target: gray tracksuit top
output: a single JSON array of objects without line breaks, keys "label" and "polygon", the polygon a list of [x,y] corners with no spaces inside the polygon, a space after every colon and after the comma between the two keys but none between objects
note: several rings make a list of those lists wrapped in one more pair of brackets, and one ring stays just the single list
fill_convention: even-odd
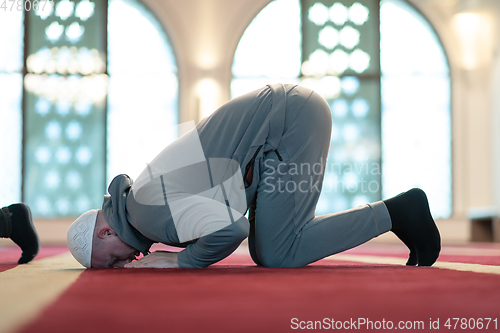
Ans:
[{"label": "gray tracksuit top", "polygon": [[[210,116],[202,120],[195,128],[206,160],[183,169],[184,175],[189,175],[189,181],[177,175],[175,171],[163,176],[147,178],[147,173],[152,170],[145,170],[146,180],[139,190],[132,190],[139,180],[135,183],[126,175],[120,175],[114,178],[108,189],[109,195],[105,196],[102,209],[109,224],[124,242],[144,253],[148,252],[151,245],[156,242],[174,246],[185,247],[178,255],[179,266],[185,268],[204,268],[224,258],[233,252],[248,235],[249,229],[249,222],[243,215],[255,195],[260,176],[261,161],[265,153],[277,149],[283,133],[285,118],[287,94],[293,93],[294,85],[270,85],[237,98],[225,104]],[[239,205],[238,213],[228,205],[227,186],[220,191],[216,191],[228,207],[221,204],[219,209],[212,209],[211,201],[198,196],[189,196],[198,192],[191,192],[192,187],[198,187],[203,181],[197,181],[200,174],[210,172],[210,184],[193,190],[209,192],[215,187],[212,177],[214,173],[212,161],[237,161],[241,175],[237,175],[242,182],[243,208]],[[147,204],[155,200],[156,204]],[[156,192],[149,190],[155,188]]]}]

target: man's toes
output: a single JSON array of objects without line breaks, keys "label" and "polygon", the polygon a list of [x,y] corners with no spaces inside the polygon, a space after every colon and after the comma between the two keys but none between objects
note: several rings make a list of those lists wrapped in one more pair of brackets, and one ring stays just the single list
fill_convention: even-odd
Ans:
[{"label": "man's toes", "polygon": [[418,256],[418,266],[431,266],[435,263],[439,256],[440,250],[440,246],[439,248],[435,248],[419,249],[417,250]]},{"label": "man's toes", "polygon": [[415,250],[410,250],[410,252],[408,260],[406,263],[406,265],[411,266],[416,266],[418,262],[418,258]]},{"label": "man's toes", "polygon": [[18,264],[25,264],[29,262],[35,258],[37,254],[37,252],[35,253],[31,253],[23,252],[19,260],[18,259]]}]

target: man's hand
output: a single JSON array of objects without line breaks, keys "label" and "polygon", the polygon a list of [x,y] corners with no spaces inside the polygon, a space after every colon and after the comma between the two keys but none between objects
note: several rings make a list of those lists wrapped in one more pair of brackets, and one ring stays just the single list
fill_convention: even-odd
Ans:
[{"label": "man's hand", "polygon": [[132,261],[124,266],[126,268],[178,268],[178,253],[174,252],[162,251],[156,251],[136,261]]}]

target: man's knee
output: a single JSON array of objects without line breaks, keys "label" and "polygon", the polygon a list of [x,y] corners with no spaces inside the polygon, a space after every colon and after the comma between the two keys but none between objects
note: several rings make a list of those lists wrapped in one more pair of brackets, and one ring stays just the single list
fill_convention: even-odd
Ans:
[{"label": "man's knee", "polygon": [[285,258],[280,258],[275,252],[271,253],[267,253],[265,252],[263,253],[259,253],[259,257],[260,261],[264,267],[273,268],[292,268],[299,267],[301,266],[294,265],[292,261],[288,260]]},{"label": "man's knee", "polygon": [[272,255],[266,255],[260,255],[259,258],[261,262],[264,267],[275,268],[281,267],[280,265],[280,261],[276,256]]}]

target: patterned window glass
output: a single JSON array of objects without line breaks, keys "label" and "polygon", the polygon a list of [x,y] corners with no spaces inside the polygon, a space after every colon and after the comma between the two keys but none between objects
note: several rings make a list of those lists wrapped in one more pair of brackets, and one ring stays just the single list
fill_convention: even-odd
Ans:
[{"label": "patterned window glass", "polygon": [[0,10],[0,119],[2,123],[0,133],[0,150],[2,154],[0,161],[0,207],[21,201],[22,139],[22,76],[21,72],[23,65],[23,12],[15,10]]},{"label": "patterned window glass", "polygon": [[177,70],[173,53],[165,33],[158,22],[145,7],[136,1],[124,0],[111,0],[109,4],[108,43],[108,61],[109,83],[107,137],[107,184],[118,174],[125,173],[135,179],[149,162],[171,141],[177,137],[177,132],[173,130],[178,121],[177,108],[178,85],[177,78]]},{"label": "patterned window glass", "polygon": [[390,197],[412,187],[420,187],[425,190],[429,198],[431,209],[435,217],[447,218],[452,212],[451,165],[450,81],[448,63],[440,43],[431,27],[412,7],[400,0],[383,0],[381,8],[381,57],[382,79],[382,98],[383,182],[383,197]]},{"label": "patterned window glass", "polygon": [[[233,71],[232,93],[236,96],[271,82],[284,82],[299,83],[320,93],[331,106],[333,121],[332,138],[328,160],[325,166],[325,180],[322,193],[317,208],[317,213],[322,214],[345,209],[380,199],[380,82],[378,30],[378,1],[323,1],[307,0],[297,1],[275,0],[259,13],[244,33],[235,55]],[[261,39],[269,56],[263,55],[261,61],[254,61],[255,57],[262,54]]]},{"label": "patterned window glass", "polygon": [[26,59],[27,74],[24,81],[25,102],[24,135],[24,173],[23,188],[24,200],[31,208],[36,217],[49,217],[75,215],[92,208],[100,207],[104,192],[105,148],[105,121],[107,86],[108,78],[106,74],[106,1],[96,1],[82,0],[78,1],[60,0],[47,3],[43,11],[30,11],[26,13],[27,40]]},{"label": "patterned window glass", "polygon": [[380,105],[379,28],[378,1],[369,0],[359,1],[329,1],[303,0],[302,32],[303,40],[302,84],[320,93],[330,105],[333,122],[329,156],[325,166],[325,178],[317,209],[318,214],[342,210],[380,200]]},{"label": "patterned window glass", "polygon": [[0,119],[8,125],[0,133],[0,148],[6,158],[0,160],[0,204],[4,205],[23,200],[29,204],[35,217],[76,216],[89,209],[100,208],[107,184],[117,173],[128,173],[133,177],[170,141],[177,137],[177,133],[169,129],[178,123],[177,106],[178,87],[175,60],[168,40],[160,24],[146,8],[136,0],[95,1],[91,0],[57,0],[47,3],[38,10],[27,11],[25,19],[22,11],[0,11]]},{"label": "patterned window glass", "polygon": [[[447,217],[451,211],[451,173],[449,115],[449,77],[445,58],[438,40],[423,18],[408,6],[398,5],[403,1],[389,0],[380,1],[368,0],[303,0],[299,1],[275,0],[262,10],[254,19],[245,32],[236,50],[233,66],[232,96],[237,96],[271,82],[295,82],[310,88],[321,94],[330,105],[333,120],[332,135],[322,194],[316,210],[318,214],[330,213],[386,198],[413,186],[420,186],[430,193],[431,208],[437,217]],[[432,112],[428,106],[425,115],[432,118],[433,126],[443,126],[444,130],[424,140],[418,131],[407,131],[398,126],[401,117],[415,117],[417,113],[410,111],[403,114],[400,110],[407,110],[410,103],[423,94],[433,96],[439,112]],[[427,149],[414,150],[419,141],[428,145],[437,139],[439,148],[433,149],[432,156],[442,154],[438,162],[440,171],[432,176],[433,170],[426,165],[419,173],[405,174],[405,182],[401,181],[404,164],[418,159],[425,160],[429,153]],[[410,133],[405,140],[410,143],[418,142],[408,150],[414,154],[400,155],[397,136],[403,132]],[[433,85],[418,91],[408,89],[404,98],[394,96],[402,93],[402,87],[424,85],[431,81]],[[400,72],[402,61],[394,61],[405,56],[407,72]],[[402,75],[419,71],[427,73],[425,77]],[[394,37],[409,32],[420,39]],[[439,208],[439,199],[446,203],[448,211]],[[436,55],[440,58],[437,65],[430,60]],[[389,13],[392,7],[404,12]],[[395,49],[399,49],[398,56],[389,54]],[[381,105],[385,108],[382,120]],[[286,23],[286,34],[281,31]],[[379,31],[386,32],[381,39]],[[420,55],[411,52],[418,49]],[[411,20],[402,19],[409,16]]]}]

